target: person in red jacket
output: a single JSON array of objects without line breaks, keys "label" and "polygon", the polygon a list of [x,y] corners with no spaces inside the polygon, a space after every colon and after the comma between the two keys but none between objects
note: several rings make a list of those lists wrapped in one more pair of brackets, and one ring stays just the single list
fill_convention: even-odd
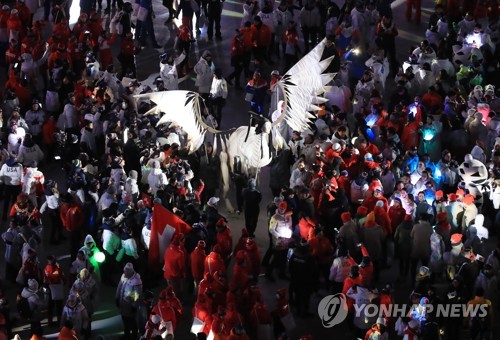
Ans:
[{"label": "person in red jacket", "polygon": [[249,334],[251,338],[257,337],[259,328],[263,327],[267,327],[272,324],[272,319],[271,315],[266,306],[264,302],[258,302],[254,304],[254,305],[250,314],[249,323],[251,332],[250,330]]},{"label": "person in red jacket", "polygon": [[199,294],[192,311],[192,315],[204,323],[204,327],[200,330],[208,336],[212,327],[212,307],[209,298],[204,294]]},{"label": "person in red jacket", "polygon": [[246,228],[242,228],[241,233],[240,239],[238,241],[234,249],[233,253],[235,253],[235,254],[240,250],[245,250],[246,248],[246,240],[250,237],[249,234],[248,230]]},{"label": "person in red jacket", "polygon": [[169,285],[173,286],[175,291],[179,294],[183,291],[183,281],[186,276],[186,264],[187,258],[186,252],[184,248],[184,238],[182,234],[176,234],[173,239],[170,245],[165,252],[164,257],[164,277]]},{"label": "person in red jacket", "polygon": [[248,263],[248,259],[244,251],[241,250],[236,253],[235,258],[235,264],[233,268],[233,274],[231,282],[230,282],[229,290],[237,293],[242,292],[249,286],[250,282],[250,276],[249,274],[251,269]]},{"label": "person in red jacket", "polygon": [[238,312],[236,303],[232,302],[226,304],[226,317],[227,323],[231,330],[232,329],[239,325],[243,325],[243,320],[241,314]]},{"label": "person in red jacket", "polygon": [[383,196],[383,191],[382,187],[376,186],[373,191],[373,195],[364,199],[362,206],[366,207],[368,212],[372,212],[375,208],[376,204],[379,200],[383,202],[383,206],[386,211],[388,210],[388,203],[387,199]]},{"label": "person in red jacket", "polygon": [[[160,329],[166,328],[166,329],[170,328],[171,331],[174,331],[177,325],[177,320],[176,313],[173,307],[168,300],[160,299],[157,304],[153,308],[152,313],[161,317],[161,324]],[[168,326],[171,325],[171,327]]]},{"label": "person in red jacket", "polygon": [[19,18],[21,22],[24,27],[31,27],[33,15],[31,13],[24,0],[18,0],[16,5],[14,7],[19,13]]},{"label": "person in red jacket", "polygon": [[182,305],[180,301],[177,297],[174,291],[172,286],[168,286],[160,292],[159,296],[159,300],[161,300],[169,303],[171,307],[172,307],[174,311],[176,316],[176,320],[178,320],[182,317],[183,313],[183,310]]},{"label": "person in red jacket", "polygon": [[72,33],[68,24],[68,21],[65,19],[59,23],[55,25],[53,30],[53,34],[57,33],[57,34],[60,38],[63,41],[67,41],[72,34]]},{"label": "person in red jacket", "polygon": [[238,303],[239,309],[246,321],[248,321],[253,307],[257,302],[263,302],[263,297],[260,288],[255,285],[250,285],[242,294]]},{"label": "person in red jacket", "polygon": [[324,235],[324,231],[323,227],[319,226],[312,230],[311,229],[311,233],[307,239],[313,256],[317,261],[319,266],[320,274],[324,277],[326,282],[329,282],[329,278],[330,268],[333,260],[334,248],[330,240]]},{"label": "person in red jacket", "polygon": [[10,40],[15,39],[19,41],[21,41],[23,38],[25,34],[25,28],[23,25],[22,21],[20,20],[19,13],[17,9],[12,9],[10,13],[10,15],[7,21],[7,27],[10,33],[10,37],[9,35]]},{"label": "person in red jacket", "polygon": [[381,226],[382,226],[386,238],[392,235],[393,231],[392,232],[391,222],[390,218],[384,206],[384,202],[382,200],[378,200],[380,201],[377,201],[375,206],[372,212],[375,216],[375,222]]},{"label": "person in red jacket", "polygon": [[272,34],[270,28],[264,24],[259,16],[255,16],[254,23],[251,27],[253,35],[252,44],[253,42],[253,54],[257,65],[267,59],[268,54],[267,53],[269,47],[270,47],[272,39]]},{"label": "person in red jacket", "polygon": [[365,246],[361,245],[362,260],[360,264],[359,265],[359,271],[362,278],[362,283],[360,284],[364,287],[371,287],[373,279],[373,264],[371,260],[368,252]]},{"label": "person in red jacket", "polygon": [[200,282],[203,278],[204,274],[204,264],[206,256],[206,244],[204,240],[199,240],[196,247],[190,255],[190,261],[191,273],[195,282],[195,286],[198,287]]},{"label": "person in red jacket", "polygon": [[220,246],[217,244],[213,247],[213,251],[205,258],[204,268],[204,272],[206,273],[210,273],[212,276],[217,271],[221,272],[225,272],[226,267],[224,263],[224,261],[221,256],[221,250]]},{"label": "person in red jacket", "polygon": [[393,234],[395,232],[397,227],[404,221],[404,218],[406,214],[406,210],[402,207],[401,200],[400,198],[396,197],[393,200],[393,205],[389,208],[389,212],[388,213],[391,223],[391,229]]},{"label": "person in red jacket", "polygon": [[233,243],[232,237],[230,233],[230,229],[227,225],[225,218],[220,218],[216,223],[216,243],[220,248],[220,254],[226,267],[229,263],[232,251]]},{"label": "person in red jacket", "polygon": [[[351,270],[349,275],[344,282],[342,292],[342,294],[346,295],[347,291],[351,288],[356,285],[361,285],[363,278],[360,274],[360,270],[359,266],[355,265],[351,267]],[[350,313],[354,312],[354,302],[355,302],[352,298],[346,297],[346,303],[349,314]]]},{"label": "person in red jacket", "polygon": [[215,271],[214,276],[214,280],[211,286],[213,291],[212,292],[212,309],[214,313],[217,310],[218,306],[226,306],[226,297],[228,289],[228,285],[226,277],[224,272]]},{"label": "person in red jacket", "polygon": [[256,243],[253,238],[249,237],[246,242],[245,252],[247,258],[249,262],[249,273],[255,282],[257,282],[261,269],[260,253]]},{"label": "person in red jacket", "polygon": [[69,55],[66,50],[66,45],[63,43],[58,43],[55,51],[51,53],[48,59],[48,66],[49,70],[52,70],[55,66],[56,60],[58,59],[67,62],[70,67],[71,65],[71,59]]},{"label": "person in red jacket", "polygon": [[115,41],[117,36],[116,34],[110,34],[103,30],[98,39],[99,51],[99,56],[100,66],[102,70],[106,70],[111,65],[113,65],[113,57],[111,47]]},{"label": "person in red jacket", "polygon": [[47,257],[47,264],[44,271],[43,276],[43,280],[44,284],[48,285],[50,290],[48,297],[49,297],[48,304],[48,323],[49,327],[54,326],[53,318],[54,314],[54,308],[56,314],[57,320],[57,324],[60,325],[60,318],[62,314],[63,308],[64,289],[64,285],[66,281],[63,271],[60,266],[57,262],[55,256],[51,255]]},{"label": "person in red jacket", "polygon": [[242,73],[244,65],[246,51],[245,50],[244,37],[242,32],[240,29],[236,29],[236,33],[232,40],[230,56],[231,56],[231,65],[234,69],[232,73],[226,79],[229,84],[231,84],[232,80],[235,79],[235,89],[243,90],[240,83],[241,72]]},{"label": "person in red jacket", "polygon": [[217,313],[212,314],[212,331],[215,337],[215,339],[224,339],[228,336],[230,335],[231,329],[228,321],[229,321],[226,317],[226,311],[224,307],[223,306],[219,306],[217,310]]},{"label": "person in red jacket", "polygon": [[227,340],[250,340],[250,339],[242,325],[238,325],[231,330],[231,334],[225,339]]},{"label": "person in red jacket", "polygon": [[8,67],[12,67],[21,60],[20,53],[20,46],[18,40],[14,39],[13,38],[10,42],[9,48],[7,50],[5,54],[5,62]]},{"label": "person in red jacket", "polygon": [[415,147],[415,148],[419,146],[420,136],[418,132],[422,124],[422,122],[417,121],[412,115],[408,115],[408,123],[404,126],[403,131],[401,137],[401,142],[403,145],[403,149],[405,152]]},{"label": "person in red jacket", "polygon": [[71,194],[66,194],[61,198],[62,202],[60,210],[60,215],[62,223],[65,228],[70,234],[70,248],[71,260],[74,261],[83,240],[83,223],[85,220],[83,211],[81,207]]}]

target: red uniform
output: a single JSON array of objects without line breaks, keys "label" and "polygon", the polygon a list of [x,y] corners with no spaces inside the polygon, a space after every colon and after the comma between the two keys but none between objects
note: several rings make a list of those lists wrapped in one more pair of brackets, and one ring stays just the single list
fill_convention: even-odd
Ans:
[{"label": "red uniform", "polygon": [[226,270],[225,266],[224,261],[219,253],[215,251],[216,245],[211,253],[205,258],[204,267],[204,272],[206,273],[210,273],[212,276],[217,271],[226,273],[225,272]]},{"label": "red uniform", "polygon": [[53,34],[57,35],[63,42],[67,41],[70,37],[72,32],[71,31],[68,25],[67,21],[62,21],[59,24],[55,25],[55,26],[53,30]]},{"label": "red uniform", "polygon": [[186,252],[182,244],[178,235],[174,235],[174,239],[170,245],[165,252],[164,257],[164,279],[169,280],[184,278],[186,275]]},{"label": "red uniform", "polygon": [[152,312],[157,315],[159,315],[162,320],[163,323],[171,322],[173,330],[175,330],[177,324],[177,320],[176,313],[174,309],[171,304],[167,301],[159,300],[156,306],[154,307],[153,308]]},{"label": "red uniform", "polygon": [[205,323],[205,324],[201,331],[207,335],[209,334],[212,327],[212,308],[209,299],[204,295],[199,295],[197,300],[194,306],[192,311],[192,315],[200,320]]},{"label": "red uniform", "polygon": [[60,210],[60,215],[63,226],[70,232],[78,230],[83,226],[84,218],[83,212],[80,206],[76,203],[62,203]]},{"label": "red uniform", "polygon": [[281,288],[277,290],[276,302],[276,306],[274,310],[273,310],[271,314],[276,317],[281,318],[287,315],[290,311],[289,307],[288,292],[287,288]]},{"label": "red uniform", "polygon": [[[349,289],[353,287],[355,285],[359,285],[362,283],[363,277],[360,275],[357,276],[359,277],[353,278],[349,275],[345,280],[343,285],[342,294],[346,295]],[[346,303],[348,311],[353,311],[354,309],[354,299],[347,297],[346,298]]]},{"label": "red uniform", "polygon": [[14,65],[14,64],[19,62],[20,58],[20,50],[18,46],[16,45],[12,45],[12,43],[6,52],[5,56],[5,60],[7,65]]},{"label": "red uniform", "polygon": [[383,229],[385,236],[386,237],[392,234],[391,221],[388,214],[386,209],[382,207],[376,206],[375,205],[373,212],[375,216],[375,219],[376,223],[380,225]]},{"label": "red uniform", "polygon": [[213,314],[212,317],[212,331],[214,335],[215,339],[224,339],[230,335],[231,330],[230,326],[229,321],[226,317],[225,312],[223,307],[221,307],[218,311],[218,312]]},{"label": "red uniform", "polygon": [[203,279],[204,273],[204,264],[206,256],[205,243],[204,241],[199,241],[197,246],[190,255],[190,261],[191,273],[195,281],[199,282]]},{"label": "red uniform", "polygon": [[400,224],[404,221],[404,218],[406,214],[406,210],[400,205],[398,206],[392,206],[389,208],[389,212],[388,212],[391,223],[392,234],[393,233],[394,233],[397,227]]},{"label": "red uniform", "polygon": [[254,305],[250,314],[249,323],[250,327],[249,331],[249,335],[253,336],[257,335],[257,331],[260,325],[267,325],[272,323],[272,319],[271,315],[267,309],[265,304],[261,302],[254,303]]},{"label": "red uniform", "polygon": [[101,69],[105,70],[109,67],[107,66],[113,65],[113,57],[111,49],[111,45],[115,42],[117,36],[118,35],[114,34],[109,37],[103,37],[101,34],[98,39],[99,49],[99,57]]},{"label": "red uniform", "polygon": [[254,47],[262,48],[266,48],[270,46],[272,38],[272,34],[268,26],[264,24],[263,24],[259,26],[253,25],[251,26],[253,37],[252,41]]},{"label": "red uniform", "polygon": [[235,264],[233,268],[233,274],[232,279],[230,285],[230,290],[234,292],[241,292],[245,290],[249,286],[250,282],[250,270],[246,254],[242,249],[236,253],[235,258]]},{"label": "red uniform", "polygon": [[253,238],[249,238],[248,240],[247,238],[246,246],[245,250],[247,258],[249,262],[249,274],[251,274],[256,281],[257,279],[260,274],[261,268],[260,253],[256,243]]},{"label": "red uniform", "polygon": [[225,225],[225,221],[221,218],[217,223],[217,231],[216,238],[217,244],[220,248],[220,255],[224,261],[227,261],[232,252],[233,241],[230,233],[230,229]]},{"label": "red uniform", "polygon": [[16,39],[20,41],[21,41],[24,36],[25,31],[25,27],[24,27],[22,22],[17,14],[13,14],[11,13],[7,21],[7,27],[10,32],[10,39]]},{"label": "red uniform", "polygon": [[14,9],[17,9],[19,13],[18,14],[19,18],[21,22],[24,27],[30,27],[31,25],[31,14],[30,10],[26,5],[24,2],[18,2],[14,7]]}]

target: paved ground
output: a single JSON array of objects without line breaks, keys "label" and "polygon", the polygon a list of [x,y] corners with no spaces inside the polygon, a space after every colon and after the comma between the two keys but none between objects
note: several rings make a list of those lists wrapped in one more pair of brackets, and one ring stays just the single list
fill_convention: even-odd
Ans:
[{"label": "paved ground", "polygon": [[[189,60],[193,66],[204,49],[208,49],[212,52],[215,64],[223,69],[225,75],[229,74],[231,70],[229,63],[229,52],[234,29],[238,27],[241,20],[242,6],[239,1],[227,0],[224,5],[222,24],[222,32],[223,40],[210,42],[197,40]],[[404,0],[396,0],[392,5],[395,21],[400,33],[397,39],[398,55],[399,60],[406,59],[408,49],[419,42],[424,34],[426,23],[433,6],[433,0],[423,0],[423,16],[421,25],[407,23],[404,19]],[[100,295],[100,303],[94,315],[93,327],[94,335],[101,334],[108,339],[118,339],[122,328],[121,320],[114,305],[113,297],[114,287],[103,286]],[[311,311],[315,316],[308,319],[297,319],[297,328],[290,338],[295,339],[304,334],[312,334],[315,339],[325,339],[333,337],[340,339],[354,339],[345,325],[334,329],[326,329],[321,326],[320,320],[316,317],[317,304],[320,299],[315,297]],[[222,129],[247,124],[247,103],[243,101],[243,94],[230,87],[229,96],[223,114]],[[138,79],[142,81],[147,79],[151,80],[159,72],[158,57],[160,50],[147,48],[138,55],[137,60]],[[158,42],[162,45],[168,47],[172,47],[175,34],[173,24],[167,26],[163,24],[167,15],[160,1],[155,1],[154,7],[156,15],[155,24],[155,29]],[[271,310],[274,305],[274,293],[276,289],[288,285],[285,281],[270,282],[264,279],[258,283]],[[263,255],[267,246],[266,215],[261,213],[256,234],[256,239]],[[67,267],[69,262],[66,256],[68,252],[67,246],[62,246],[47,248],[42,245],[40,258],[44,259],[48,253],[54,253],[62,258],[60,262]],[[176,334],[176,338],[187,339],[191,323],[190,314],[190,309],[186,307],[185,312],[186,317],[180,322]],[[273,198],[267,186],[269,180],[268,169],[263,169],[261,173],[261,190],[264,196],[263,207]],[[243,216],[228,214],[230,225],[232,229],[233,238],[238,239],[243,222]],[[409,282],[398,285],[398,300],[405,301],[409,290]],[[394,281],[397,275],[395,269],[383,271],[381,283]],[[46,177],[62,178],[62,173],[59,169],[45,168]],[[181,89],[195,90],[191,76],[181,83]],[[22,336],[26,336],[26,325],[17,325],[16,329]],[[48,338],[55,338],[54,329],[45,329]],[[10,301],[14,302],[14,290],[12,286],[9,291]],[[192,297],[185,297],[186,306],[192,306]],[[270,75],[271,67],[264,67],[263,75]],[[325,292],[317,292],[320,297]],[[277,64],[278,69],[283,65]]]}]

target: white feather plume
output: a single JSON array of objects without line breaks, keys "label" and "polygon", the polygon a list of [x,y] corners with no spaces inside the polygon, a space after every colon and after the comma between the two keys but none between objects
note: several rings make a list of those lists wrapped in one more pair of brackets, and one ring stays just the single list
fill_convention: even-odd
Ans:
[{"label": "white feather plume", "polygon": [[285,109],[285,119],[290,128],[297,131],[303,131],[307,129],[313,115],[307,111],[314,110],[320,109],[315,104],[321,104],[321,100],[317,100],[317,96],[325,92],[325,85],[335,76],[331,74],[321,74],[328,66],[333,59],[332,57],[321,61],[321,57],[325,47],[326,39],[325,39],[306,55],[285,74],[280,81],[280,85],[284,88],[285,95],[287,100],[287,105]]}]

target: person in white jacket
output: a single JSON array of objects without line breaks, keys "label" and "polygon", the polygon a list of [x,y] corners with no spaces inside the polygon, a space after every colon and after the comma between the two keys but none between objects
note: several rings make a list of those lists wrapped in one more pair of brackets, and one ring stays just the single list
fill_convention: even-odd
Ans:
[{"label": "person in white jacket", "polygon": [[18,126],[17,123],[12,122],[10,123],[11,131],[8,137],[8,151],[11,153],[15,153],[16,155],[19,153],[19,149],[26,135],[26,130],[23,128]]},{"label": "person in white jacket", "polygon": [[222,118],[222,109],[225,105],[228,92],[227,82],[222,76],[222,70],[217,68],[214,72],[210,92],[210,100],[212,108],[212,114],[216,120],[218,125],[220,125]]},{"label": "person in white jacket", "polygon": [[137,330],[136,313],[137,307],[141,301],[142,291],[142,281],[140,275],[135,271],[133,266],[131,263],[127,263],[124,267],[123,274],[118,285],[115,296],[116,305],[118,306],[124,325],[124,330],[125,336],[137,336],[138,328]]},{"label": "person in white jacket", "polygon": [[321,23],[321,17],[320,12],[314,1],[308,0],[306,4],[302,9],[300,13],[300,21],[304,39],[305,53],[307,53],[310,49],[316,45],[319,31]]},{"label": "person in white jacket", "polygon": [[4,184],[3,199],[4,201],[2,219],[6,221],[9,211],[11,203],[14,203],[18,194],[20,193],[22,188],[21,184],[23,173],[23,168],[21,164],[17,160],[15,154],[11,153],[8,160],[4,163],[0,169],[0,184]]},{"label": "person in white jacket", "polygon": [[46,49],[42,57],[38,60],[34,60],[32,55],[28,53],[23,53],[21,56],[22,60],[21,67],[21,71],[27,76],[30,83],[33,84],[36,92],[40,93],[44,87],[44,81],[42,76],[40,73],[40,66],[44,65],[50,54],[50,52],[48,48],[48,44],[46,44]]},{"label": "person in white jacket", "polygon": [[150,187],[152,193],[155,197],[158,190],[161,186],[169,184],[166,176],[160,167],[160,162],[156,160],[152,162],[151,170],[147,178],[147,181]]},{"label": "person in white jacket", "polygon": [[41,320],[42,316],[41,314],[44,307],[44,301],[39,294],[39,285],[37,281],[33,279],[28,279],[28,287],[23,288],[21,295],[22,297],[27,299],[31,313],[30,321],[31,325],[31,329],[32,333],[37,332],[41,332],[37,334],[42,334]]},{"label": "person in white jacket", "polygon": [[177,67],[179,65],[183,62],[186,57],[184,53],[180,54],[179,56],[175,58],[170,53],[166,52],[160,55],[160,76],[163,81],[164,85],[167,90],[178,90],[179,86],[178,74]]},{"label": "person in white jacket", "polygon": [[70,294],[66,303],[63,309],[61,320],[61,324],[64,325],[67,321],[71,321],[73,325],[73,330],[75,330],[76,334],[79,338],[84,338],[88,332],[89,324],[89,316],[87,311],[84,305],[79,300],[76,294]]},{"label": "person in white jacket", "polygon": [[27,134],[22,144],[19,148],[18,161],[25,165],[25,166],[29,165],[33,161],[37,162],[41,162],[44,158],[44,154],[38,145],[39,144],[35,144],[30,134]]},{"label": "person in white jacket", "polygon": [[25,113],[25,119],[29,127],[29,131],[36,141],[40,143],[41,139],[42,127],[44,123],[46,118],[45,113],[42,109],[40,103],[38,99],[34,99],[32,103],[32,108]]},{"label": "person in white jacket", "polygon": [[39,206],[38,202],[43,192],[43,187],[45,180],[44,175],[38,168],[38,163],[35,161],[31,161],[25,171],[22,182],[23,186],[22,192],[28,196],[28,198],[35,208]]},{"label": "person in white jacket", "polygon": [[209,95],[213,78],[213,74],[214,68],[210,51],[205,50],[202,55],[198,62],[195,66],[194,71],[196,74],[196,80],[194,85],[198,87],[198,91],[203,98],[207,99]]}]

